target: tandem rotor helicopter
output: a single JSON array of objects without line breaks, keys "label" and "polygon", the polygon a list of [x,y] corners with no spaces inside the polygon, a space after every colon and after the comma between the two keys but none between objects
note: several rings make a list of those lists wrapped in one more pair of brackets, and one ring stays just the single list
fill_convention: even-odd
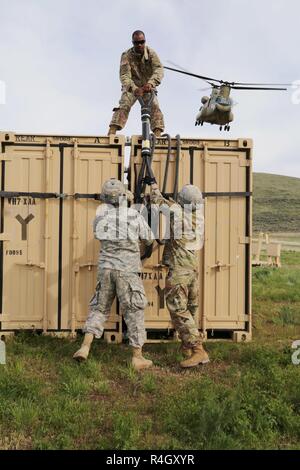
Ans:
[{"label": "tandem rotor helicopter", "polygon": [[234,116],[232,110],[234,103],[230,95],[231,89],[246,90],[257,90],[280,91],[288,90],[281,87],[293,86],[290,84],[278,84],[256,83],[252,83],[232,82],[220,80],[192,73],[184,69],[180,69],[164,66],[164,68],[175,72],[180,73],[201,79],[208,83],[212,89],[210,96],[203,96],[201,99],[202,106],[201,106],[197,115],[195,125],[203,125],[204,122],[221,126],[220,127],[220,131],[224,128],[225,132],[230,130],[230,122],[233,122]]}]

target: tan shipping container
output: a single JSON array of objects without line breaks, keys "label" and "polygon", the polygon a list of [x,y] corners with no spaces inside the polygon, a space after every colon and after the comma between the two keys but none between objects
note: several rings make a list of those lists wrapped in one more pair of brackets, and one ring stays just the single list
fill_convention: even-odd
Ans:
[{"label": "tan shipping container", "polygon": [[[125,146],[125,136],[100,137],[25,135],[0,132],[1,149],[0,158],[0,332],[22,329],[35,329],[47,332],[73,333],[81,329],[86,318],[88,303],[95,287],[99,244],[93,237],[92,222],[99,202],[95,198],[104,180],[110,177],[123,178]],[[205,194],[205,248],[200,252],[199,263],[200,269],[199,328],[209,335],[227,332],[236,340],[248,340],[251,335],[251,267],[250,259],[252,174],[251,163],[252,142],[248,139],[228,140],[182,139],[178,148],[178,140],[172,138],[168,179],[165,191],[172,194],[174,188],[176,160],[178,154],[178,189],[187,182],[197,184]],[[157,333],[172,331],[173,327],[165,305],[164,292],[166,270],[161,266],[162,246],[155,245],[151,258],[144,261],[143,278],[149,303],[145,315],[149,340]],[[153,159],[153,169],[161,189],[164,176],[168,146],[167,140],[158,139]],[[135,136],[131,139],[130,186],[134,191],[141,160],[141,137]],[[106,340],[122,341],[122,320],[116,302],[106,325]]]},{"label": "tan shipping container", "polygon": [[[238,341],[251,339],[251,251],[252,215],[252,139],[225,140],[221,139],[210,140],[179,138],[171,140],[168,177],[165,191],[168,195],[173,193],[176,176],[176,163],[178,167],[178,191],[185,184],[195,184],[202,190],[205,198],[205,243],[199,257],[199,300],[198,323],[201,330],[210,337],[225,337],[229,336]],[[166,272],[161,266],[163,246],[156,246],[150,259],[144,260],[144,281],[149,303],[145,313],[146,325],[149,340],[156,330],[167,330],[173,327],[163,298],[163,294]],[[168,152],[168,139],[158,139],[152,161],[152,168],[161,190],[163,186]],[[132,141],[130,167],[130,187],[135,189],[141,164],[141,136],[133,136]]]},{"label": "tan shipping container", "polygon": [[[17,135],[8,132],[0,134],[1,149],[0,158],[1,203],[0,208],[0,319],[1,331],[20,329],[37,329],[49,332],[74,332],[83,326],[87,313],[88,304],[96,283],[99,242],[93,238],[92,224],[99,201],[94,198],[99,193],[103,182],[110,177],[122,178],[123,173],[124,137],[83,137],[31,135]],[[115,302],[105,328],[120,340],[121,334],[121,319]]]}]

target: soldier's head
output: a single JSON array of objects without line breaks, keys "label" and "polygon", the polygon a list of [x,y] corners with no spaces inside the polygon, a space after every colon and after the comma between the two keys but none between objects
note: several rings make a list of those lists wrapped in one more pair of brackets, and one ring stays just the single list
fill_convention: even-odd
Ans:
[{"label": "soldier's head", "polygon": [[145,44],[146,40],[145,39],[145,35],[143,31],[137,30],[133,32],[132,37],[132,42],[134,47],[134,51],[139,54],[143,54],[144,52]]},{"label": "soldier's head", "polygon": [[104,182],[100,196],[100,199],[108,204],[111,204],[117,206],[126,201],[126,190],[122,182],[119,180],[115,178],[110,178],[110,179]]},{"label": "soldier's head", "polygon": [[185,185],[184,185],[180,192],[178,194],[178,202],[182,207],[186,206],[190,206],[192,210],[196,210],[203,202],[202,194],[200,190],[197,186],[189,184]]}]

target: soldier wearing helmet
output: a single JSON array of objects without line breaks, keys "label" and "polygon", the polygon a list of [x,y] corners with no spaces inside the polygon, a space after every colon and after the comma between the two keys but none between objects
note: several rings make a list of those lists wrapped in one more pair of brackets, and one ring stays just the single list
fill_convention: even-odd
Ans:
[{"label": "soldier wearing helmet", "polygon": [[143,216],[135,209],[127,207],[127,199],[128,195],[122,182],[116,179],[112,178],[104,183],[100,198],[104,202],[97,208],[96,217],[93,223],[94,237],[101,241],[98,269],[97,283],[95,292],[89,304],[89,310],[84,329],[85,336],[82,346],[73,356],[75,360],[83,360],[87,359],[93,338],[100,338],[103,333],[105,323],[109,316],[111,306],[115,297],[118,298],[128,330],[129,343],[133,350],[132,366],[138,370],[152,366],[152,361],[145,359],[142,354],[142,348],[145,341],[144,312],[147,302],[143,285],[140,277],[141,267],[139,241],[143,240],[147,245],[151,245],[153,241],[153,235]]},{"label": "soldier wearing helmet", "polygon": [[195,316],[198,306],[198,268],[199,264],[198,253],[203,246],[204,238],[204,222],[202,193],[196,185],[185,185],[178,195],[178,202],[164,199],[157,187],[152,187],[151,201],[161,207],[162,212],[170,215],[170,236],[166,241],[162,261],[168,268],[165,293],[167,306],[174,326],[181,340],[181,350],[186,359],[179,364],[183,367],[192,367],[209,362],[209,357],[202,344],[202,339],[195,321]]}]

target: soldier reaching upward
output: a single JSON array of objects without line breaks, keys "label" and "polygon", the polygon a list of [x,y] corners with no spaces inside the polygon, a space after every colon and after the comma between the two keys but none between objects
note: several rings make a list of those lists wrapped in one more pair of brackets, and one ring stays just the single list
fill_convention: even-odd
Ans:
[{"label": "soldier reaching upward", "polygon": [[[120,70],[120,78],[122,86],[122,94],[119,103],[119,107],[115,108],[113,116],[109,126],[109,130],[108,134],[115,134],[117,130],[121,130],[126,124],[130,110],[138,98],[146,93],[152,92],[156,93],[156,88],[161,82],[164,74],[162,65],[156,52],[146,45],[145,34],[141,31],[135,31],[132,36],[133,47],[124,52],[121,57]],[[151,128],[156,136],[160,136],[164,129],[164,120],[156,95],[152,103],[151,118]]]},{"label": "soldier reaching upward", "polygon": [[199,332],[194,318],[198,307],[198,261],[197,252],[202,248],[204,240],[204,223],[202,195],[198,187],[186,184],[178,194],[178,204],[173,201],[164,199],[159,190],[152,185],[151,202],[160,205],[163,213],[164,206],[170,216],[170,238],[166,240],[162,262],[169,268],[166,280],[166,303],[175,328],[182,342],[181,349],[187,359],[180,363],[181,367],[192,367],[209,362],[209,358],[202,344],[202,338]]},{"label": "soldier reaching upward", "polygon": [[94,223],[94,236],[101,241],[97,283],[94,295],[90,301],[88,316],[84,327],[85,337],[81,347],[72,357],[77,360],[86,360],[94,337],[98,338],[102,336],[105,323],[109,316],[111,306],[116,295],[123,311],[128,330],[129,343],[133,349],[132,365],[137,370],[151,367],[153,362],[142,357],[142,348],[145,341],[144,312],[147,302],[143,285],[139,275],[141,268],[139,240],[143,240],[147,245],[151,245],[153,241],[153,235],[143,216],[135,209],[127,207],[126,193],[123,182],[112,178],[105,182],[102,189],[101,198],[106,203],[99,206]]}]

